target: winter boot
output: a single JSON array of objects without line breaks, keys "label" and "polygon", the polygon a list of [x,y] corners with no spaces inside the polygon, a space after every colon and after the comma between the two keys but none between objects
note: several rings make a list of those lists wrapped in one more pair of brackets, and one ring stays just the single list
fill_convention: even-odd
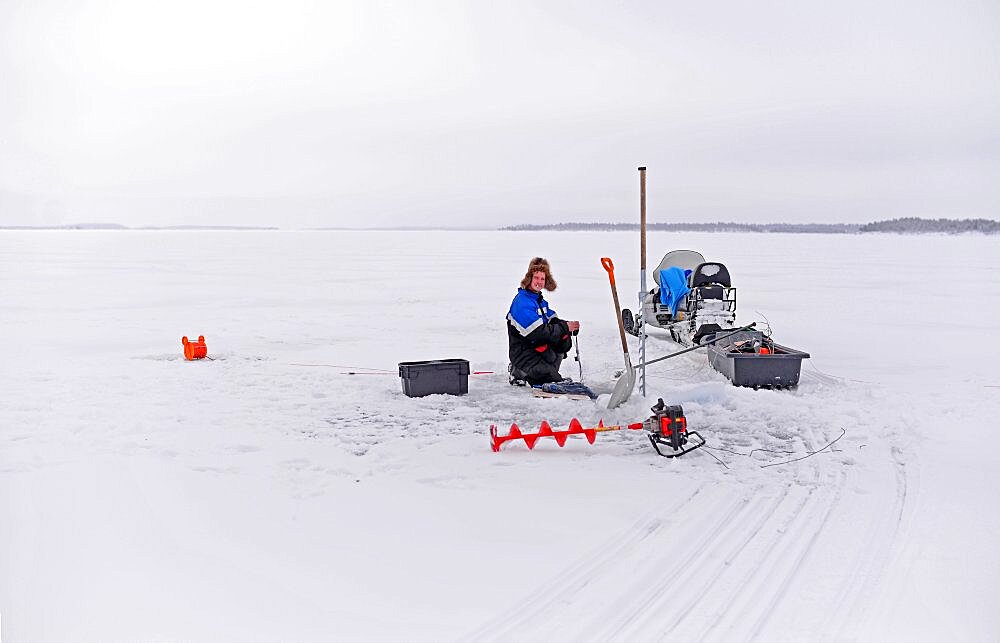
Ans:
[{"label": "winter boot", "polygon": [[525,373],[515,368],[512,364],[508,364],[509,384],[513,386],[528,386],[527,377]]}]

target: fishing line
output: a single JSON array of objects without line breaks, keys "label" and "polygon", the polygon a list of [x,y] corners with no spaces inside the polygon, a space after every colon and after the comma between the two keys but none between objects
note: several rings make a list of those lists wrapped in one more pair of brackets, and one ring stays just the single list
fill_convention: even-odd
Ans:
[{"label": "fishing line", "polygon": [[395,373],[397,372],[386,369],[374,368],[343,365],[329,364],[296,363],[290,363],[290,365],[312,367],[329,367],[349,369],[352,371],[362,371],[360,370],[387,373]]},{"label": "fishing line", "polygon": [[[328,367],[350,369],[358,369],[356,370],[350,370],[341,372],[342,375],[398,375],[398,371],[394,370],[331,364],[292,363],[288,363],[289,365],[311,367]],[[469,375],[481,375],[494,374],[494,371],[471,371]]]}]

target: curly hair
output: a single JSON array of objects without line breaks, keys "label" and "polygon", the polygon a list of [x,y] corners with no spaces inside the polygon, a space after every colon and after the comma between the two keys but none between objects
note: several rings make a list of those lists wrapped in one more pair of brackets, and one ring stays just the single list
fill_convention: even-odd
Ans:
[{"label": "curly hair", "polygon": [[520,288],[525,289],[529,289],[534,273],[540,271],[545,272],[545,283],[544,288],[548,291],[553,291],[557,288],[557,283],[552,275],[548,261],[540,257],[533,257],[530,262],[526,273],[520,284]]}]

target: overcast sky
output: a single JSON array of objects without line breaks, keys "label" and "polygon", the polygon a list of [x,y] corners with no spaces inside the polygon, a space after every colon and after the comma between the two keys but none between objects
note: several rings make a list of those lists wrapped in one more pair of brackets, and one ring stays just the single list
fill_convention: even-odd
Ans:
[{"label": "overcast sky", "polygon": [[610,2],[277,2],[195,0],[96,2],[0,0],[0,225],[39,225],[102,221],[128,225],[241,224],[289,227],[427,225],[492,227],[513,222],[638,221],[638,165],[647,165],[650,221],[856,222],[903,216],[1000,218],[1000,3],[960,1]]}]

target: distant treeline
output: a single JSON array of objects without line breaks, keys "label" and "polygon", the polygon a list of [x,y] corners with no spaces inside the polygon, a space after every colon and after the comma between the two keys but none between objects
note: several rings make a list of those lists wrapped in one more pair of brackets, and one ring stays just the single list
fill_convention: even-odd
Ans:
[{"label": "distant treeline", "polygon": [[942,219],[924,219],[911,217],[874,222],[860,226],[859,231],[864,232],[930,233],[954,233],[977,232],[988,234],[995,234],[1000,233],[1000,221],[985,219],[964,219],[960,220]]},{"label": "distant treeline", "polygon": [[[861,224],[771,223],[763,224],[726,222],[702,223],[648,223],[647,230],[653,231],[797,233],[845,234],[867,232],[924,233],[953,233],[976,232],[988,234],[1000,234],[1000,221],[984,219],[964,219],[960,220],[938,219],[923,219],[911,217]],[[504,231],[634,231],[639,229],[639,223],[579,223],[525,224],[502,227]]]}]

